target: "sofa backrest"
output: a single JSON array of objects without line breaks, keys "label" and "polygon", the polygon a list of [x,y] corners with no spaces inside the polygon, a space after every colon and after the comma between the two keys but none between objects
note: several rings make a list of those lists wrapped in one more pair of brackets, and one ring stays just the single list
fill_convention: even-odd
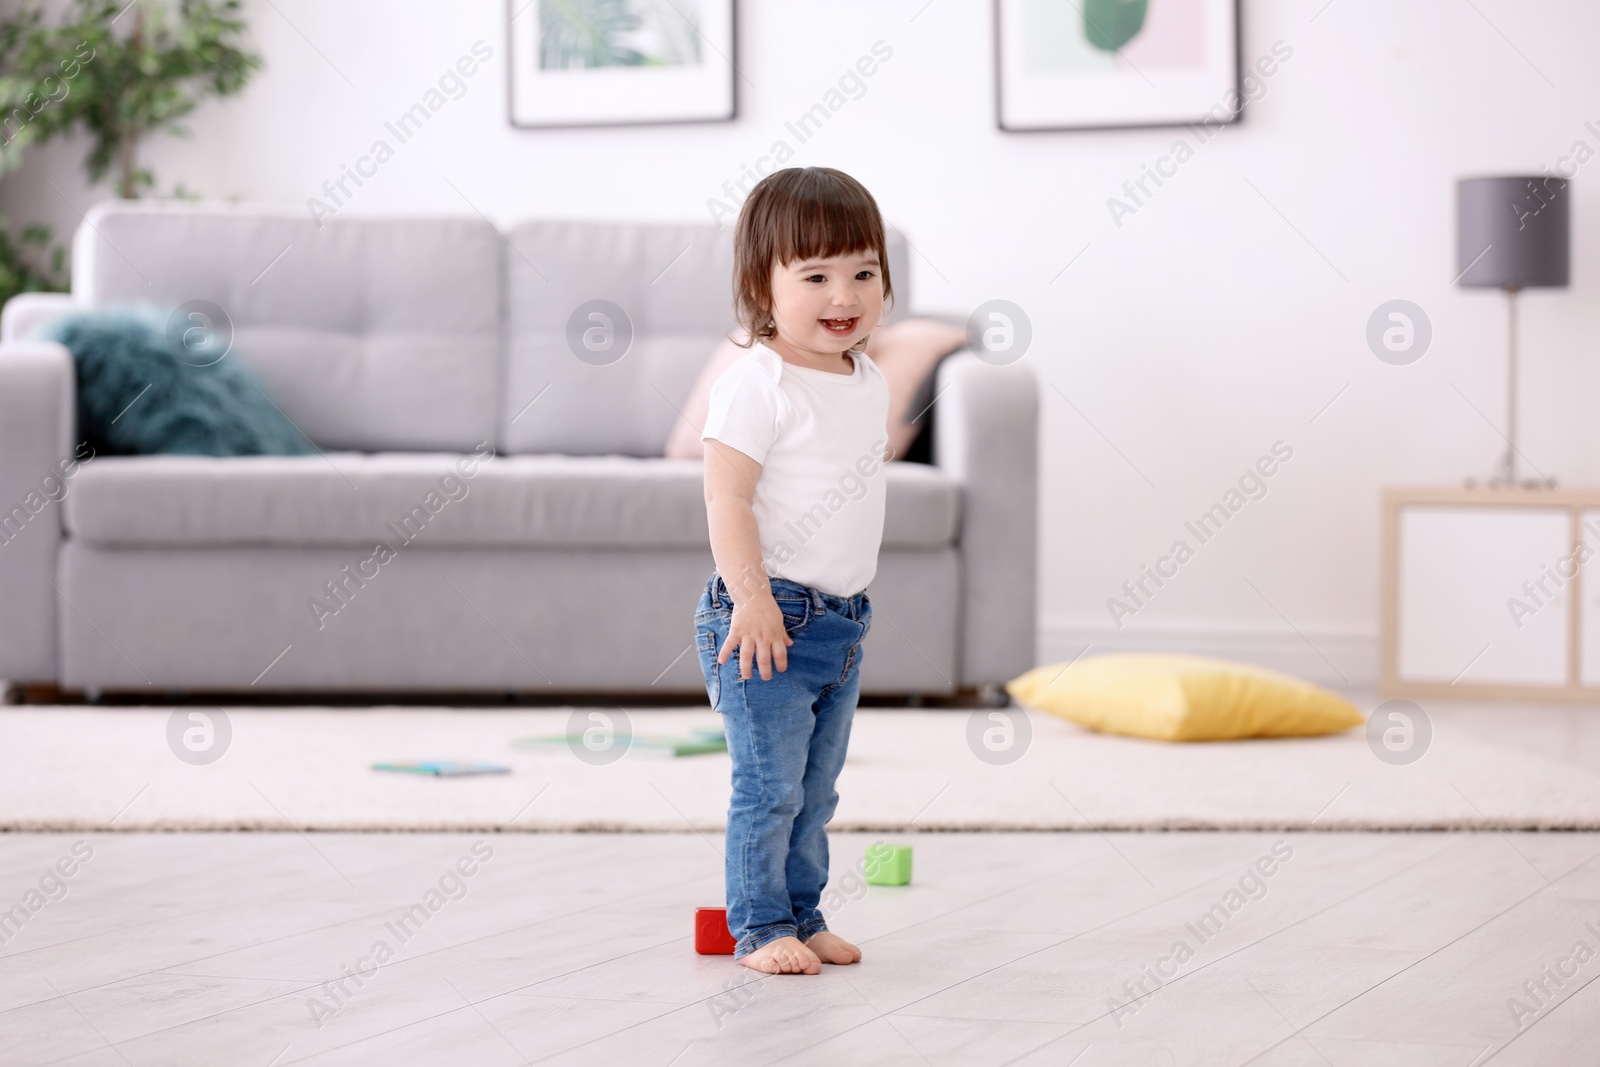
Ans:
[{"label": "sofa backrest", "polygon": [[[717,345],[733,330],[733,226],[530,220],[507,233],[507,365],[501,417],[501,451],[660,456],[684,401]],[[889,231],[890,269],[900,288],[890,321],[904,317],[910,296],[903,238]],[[624,352],[615,332],[631,328],[632,340]],[[596,350],[584,347],[584,331],[592,329]],[[606,300],[623,314],[595,305]]]},{"label": "sofa backrest", "polygon": [[[573,221],[529,221],[508,231],[507,280],[506,381],[501,410],[501,450],[510,453],[620,454],[638,456],[661,455],[680,406],[716,346],[732,328],[732,227],[720,232],[710,225],[632,224]],[[589,304],[606,300],[622,310],[621,316]],[[584,348],[585,332],[597,348]],[[610,330],[612,348],[602,347]],[[576,346],[568,332],[575,325]]]},{"label": "sofa backrest", "polygon": [[[230,319],[236,356],[258,372],[274,402],[317,446],[368,451],[472,450],[486,440],[505,453],[661,456],[680,408],[714,350],[732,330],[733,226],[530,220],[501,235],[482,218],[335,218],[316,223],[302,210],[272,206],[111,200],[93,207],[73,240],[72,300],[85,306],[144,301],[172,308],[193,300],[213,303]],[[889,322],[908,315],[910,292],[905,241],[890,229],[888,252],[898,294]],[[582,340],[631,327],[626,347],[588,349]],[[623,312],[592,318],[593,301],[608,301]]]},{"label": "sofa backrest", "polygon": [[496,440],[501,364],[501,240],[495,229],[481,218],[334,218],[317,225],[303,210],[249,205],[109,201],[93,207],[73,240],[73,300],[90,306],[141,301],[167,307],[207,300],[231,319],[234,354],[258,373],[272,399],[312,442],[327,449],[470,451],[480,442]]}]

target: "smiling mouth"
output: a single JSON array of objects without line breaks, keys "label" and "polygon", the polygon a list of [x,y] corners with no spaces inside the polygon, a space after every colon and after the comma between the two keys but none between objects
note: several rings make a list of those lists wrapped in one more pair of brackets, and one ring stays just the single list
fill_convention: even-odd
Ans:
[{"label": "smiling mouth", "polygon": [[820,319],[821,324],[830,332],[838,334],[846,334],[852,332],[860,318],[854,317],[846,319]]}]

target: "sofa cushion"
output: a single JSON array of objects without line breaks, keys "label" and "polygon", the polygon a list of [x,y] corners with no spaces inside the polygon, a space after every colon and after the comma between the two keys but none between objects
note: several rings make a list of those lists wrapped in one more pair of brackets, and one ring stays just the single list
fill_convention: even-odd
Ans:
[{"label": "sofa cushion", "polygon": [[167,335],[166,317],[147,307],[107,307],[73,311],[49,324],[44,335],[72,352],[75,370],[78,433],[100,454],[303,455],[317,451],[281,412],[242,359],[219,358],[211,362],[203,350],[174,345]]},{"label": "sofa cushion", "polygon": [[74,239],[72,291],[80,306],[138,302],[174,307],[201,300],[219,307],[231,329],[237,357],[257,373],[289,419],[314,442],[326,448],[471,450],[495,437],[501,362],[501,242],[495,228],[480,218],[334,218],[315,223],[305,211],[276,207],[108,201],[95,206]]},{"label": "sofa cushion", "polygon": [[[720,230],[709,224],[630,224],[572,221],[538,221],[521,224],[507,233],[507,385],[502,401],[499,446],[501,453],[558,452],[574,455],[663,456],[672,427],[709,354],[734,329],[732,291],[732,226]],[[632,344],[613,362],[603,350],[578,358],[568,334],[592,327],[617,331],[626,324],[589,318],[585,305],[601,299],[621,308],[632,331]],[[904,239],[892,228],[888,235],[890,270],[900,295],[886,319],[896,322],[908,313],[910,287]]]},{"label": "sofa cushion", "polygon": [[[705,548],[709,542],[701,462],[615,456],[575,457],[552,455],[484,458],[472,453],[337,453],[306,457],[259,456],[230,458],[179,456],[103,457],[81,468],[62,507],[69,538],[100,545],[192,546],[213,545],[370,546],[380,541],[438,547],[463,545]],[[923,464],[888,463],[884,548],[946,547],[953,542],[957,529],[959,489],[942,471]]]}]

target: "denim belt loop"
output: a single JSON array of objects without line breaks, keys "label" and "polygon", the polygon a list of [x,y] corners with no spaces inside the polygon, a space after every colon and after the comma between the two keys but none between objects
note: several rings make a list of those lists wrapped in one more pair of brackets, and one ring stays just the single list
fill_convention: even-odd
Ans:
[{"label": "denim belt loop", "polygon": [[810,595],[814,614],[819,616],[825,614],[826,607],[819,590],[814,587],[809,587]]}]

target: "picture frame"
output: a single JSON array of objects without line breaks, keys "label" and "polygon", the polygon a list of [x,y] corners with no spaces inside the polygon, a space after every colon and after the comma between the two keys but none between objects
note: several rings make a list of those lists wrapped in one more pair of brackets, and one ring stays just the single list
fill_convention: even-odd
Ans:
[{"label": "picture frame", "polygon": [[523,129],[604,127],[734,121],[737,115],[737,0],[507,0],[508,114],[512,127]]},{"label": "picture frame", "polygon": [[1003,132],[1067,131],[1231,124],[1242,120],[1240,0],[1019,0],[994,0],[996,122]]}]

